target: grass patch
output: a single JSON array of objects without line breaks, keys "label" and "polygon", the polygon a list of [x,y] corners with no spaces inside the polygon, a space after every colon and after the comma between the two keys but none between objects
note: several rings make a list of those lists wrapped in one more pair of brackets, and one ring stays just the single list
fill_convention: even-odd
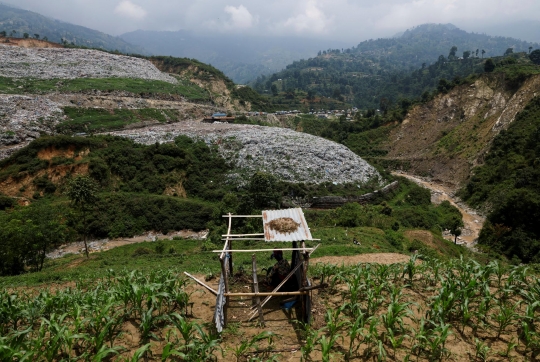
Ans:
[{"label": "grass patch", "polygon": [[0,77],[0,92],[10,94],[30,93],[35,94],[42,94],[55,91],[67,93],[75,93],[96,90],[107,92],[121,91],[144,96],[160,95],[169,97],[172,96],[181,96],[186,98],[191,101],[209,101],[209,95],[206,90],[187,80],[178,78],[179,82],[175,84],[162,81],[148,80],[125,78],[89,78],[67,79],[17,79]]},{"label": "grass patch", "polygon": [[161,110],[148,108],[135,110],[121,109],[80,108],[74,107],[65,107],[64,112],[68,119],[57,126],[57,131],[61,133],[97,132],[118,129],[120,129],[128,125],[144,121],[156,121],[163,123],[173,120],[177,120],[179,115],[178,111],[172,110]]}]

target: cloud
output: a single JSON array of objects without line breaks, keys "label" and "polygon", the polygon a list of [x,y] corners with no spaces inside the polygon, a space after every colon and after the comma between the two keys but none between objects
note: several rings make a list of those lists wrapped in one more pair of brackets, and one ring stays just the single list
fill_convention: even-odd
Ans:
[{"label": "cloud", "polygon": [[299,14],[290,17],[281,24],[281,26],[292,29],[298,33],[314,33],[318,34],[325,33],[329,30],[330,25],[332,24],[333,18],[326,15],[324,11],[320,9],[315,1],[311,0],[304,3]]},{"label": "cloud", "polygon": [[128,0],[122,0],[116,7],[114,11],[117,14],[136,20],[141,20],[146,17],[147,13],[145,9],[138,5],[133,3]]},{"label": "cloud", "polygon": [[249,12],[247,8],[242,5],[236,7],[228,5],[223,9],[226,13],[230,14],[230,20],[229,27],[239,29],[245,29],[249,28],[253,26],[255,20],[251,13]]}]

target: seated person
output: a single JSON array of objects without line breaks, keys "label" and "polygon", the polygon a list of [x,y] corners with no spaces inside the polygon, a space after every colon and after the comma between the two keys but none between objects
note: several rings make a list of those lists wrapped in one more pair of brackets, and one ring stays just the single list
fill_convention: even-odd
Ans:
[{"label": "seated person", "polygon": [[278,262],[272,267],[268,268],[266,282],[274,288],[278,286],[285,278],[290,272],[290,268],[289,264],[286,259],[283,258],[283,252],[280,250],[274,250],[270,258],[275,258]]}]

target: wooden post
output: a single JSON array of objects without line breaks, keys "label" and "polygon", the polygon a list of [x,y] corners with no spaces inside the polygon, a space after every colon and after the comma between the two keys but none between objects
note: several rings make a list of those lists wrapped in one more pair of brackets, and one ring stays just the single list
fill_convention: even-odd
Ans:
[{"label": "wooden post", "polygon": [[[228,253],[229,261],[229,266],[228,264],[230,275],[233,275],[233,266],[232,253]],[[232,219],[231,213],[228,214],[229,218],[228,229],[227,235],[231,235]],[[227,237],[228,242],[228,246],[227,248],[228,250],[232,250],[232,239],[229,237]]]},{"label": "wooden post", "polygon": [[[233,255],[230,251],[228,254],[229,266],[228,264],[230,275],[233,275]],[[229,251],[232,250],[232,239],[229,239],[229,245],[228,249]]]},{"label": "wooden post", "polygon": [[[301,283],[300,288],[304,288],[308,286],[307,283],[307,265],[308,259],[307,261],[306,257],[309,258],[308,254],[305,249],[305,241],[302,241],[301,248],[302,246],[302,254],[303,266],[301,272]],[[306,303],[305,296],[303,296],[299,299],[301,299],[301,316],[302,322],[304,322],[306,318]]]},{"label": "wooden post", "polygon": [[[255,254],[252,254],[252,260],[253,282],[253,289],[254,293],[259,293],[258,283],[257,270],[256,262],[256,258]],[[259,296],[255,296],[253,299],[257,308],[259,315],[259,319],[260,323],[264,326],[264,324],[265,324],[261,305]]]},{"label": "wooden post", "polygon": [[[224,259],[220,259],[221,268],[222,274],[224,279],[225,293],[229,293],[228,276],[226,268]],[[227,323],[227,314],[228,306],[230,301],[230,297],[229,296],[225,296],[225,304],[223,309],[224,319],[224,327],[226,327]]]}]

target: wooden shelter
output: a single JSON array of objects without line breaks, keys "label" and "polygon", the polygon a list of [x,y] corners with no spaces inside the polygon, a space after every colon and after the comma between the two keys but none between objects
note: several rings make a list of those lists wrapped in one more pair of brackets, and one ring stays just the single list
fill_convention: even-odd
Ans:
[{"label": "wooden shelter", "polygon": [[[249,296],[253,297],[253,305],[248,320],[252,320],[258,315],[260,323],[264,324],[264,319],[262,308],[273,296],[289,296],[298,303],[299,319],[309,324],[311,317],[311,291],[323,286],[312,286],[307,276],[310,255],[318,247],[310,248],[306,247],[306,241],[318,240],[313,239],[301,208],[263,211],[261,215],[222,215],[229,220],[227,234],[223,235],[224,246],[222,250],[216,250],[212,252],[218,253],[221,266],[221,273],[218,290],[213,290],[200,281],[196,281],[216,294],[216,304],[214,318],[217,331],[221,333],[227,322],[227,310],[231,298]],[[291,268],[289,273],[281,283],[271,292],[260,292],[258,286],[256,253],[272,251],[272,250],[291,251]],[[233,273],[233,263],[234,253],[247,252],[253,253],[252,258],[252,292],[232,293],[229,288],[229,278]],[[264,232],[256,234],[233,234],[231,229],[233,218],[262,218]],[[258,240],[268,242],[284,242],[291,243],[290,247],[267,249],[243,250],[233,249],[234,240]],[[289,283],[288,291],[279,291],[287,283]],[[266,297],[262,302],[261,297]]]}]

